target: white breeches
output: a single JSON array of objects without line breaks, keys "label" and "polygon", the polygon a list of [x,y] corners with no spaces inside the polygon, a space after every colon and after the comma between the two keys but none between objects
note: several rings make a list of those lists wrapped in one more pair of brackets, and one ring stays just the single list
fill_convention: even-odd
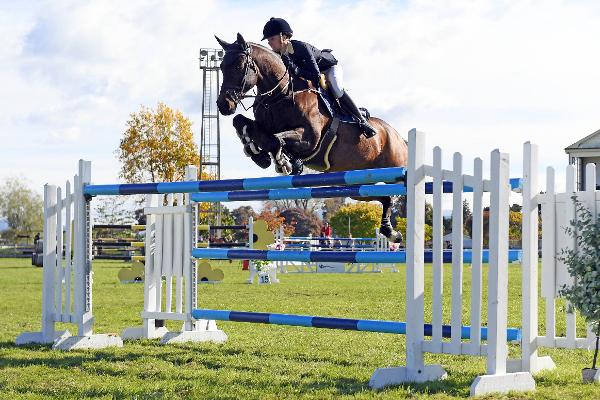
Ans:
[{"label": "white breeches", "polygon": [[343,70],[341,65],[337,64],[328,69],[324,72],[326,79],[329,85],[332,92],[337,99],[343,96],[344,92],[343,77]]}]

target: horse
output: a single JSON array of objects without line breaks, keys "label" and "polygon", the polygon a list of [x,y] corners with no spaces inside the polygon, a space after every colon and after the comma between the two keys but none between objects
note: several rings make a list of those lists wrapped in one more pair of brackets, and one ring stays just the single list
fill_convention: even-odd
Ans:
[{"label": "horse", "polygon": [[[225,116],[234,114],[242,99],[254,97],[253,107],[254,121],[238,113],[233,119],[233,125],[244,146],[244,152],[261,168],[269,168],[273,159],[277,173],[294,174],[301,173],[303,164],[314,170],[331,172],[386,167],[406,167],[408,158],[408,145],[395,129],[382,119],[368,116],[370,124],[378,131],[373,138],[363,137],[359,124],[341,121],[330,112],[318,93],[319,89],[300,77],[292,76],[277,53],[259,44],[248,42],[238,33],[236,42],[228,43],[215,36],[225,52],[220,67],[223,77],[217,100],[218,111]],[[395,232],[390,222],[392,198],[387,196],[356,199],[364,201],[379,201],[383,207],[380,232],[392,242],[401,242],[401,233]],[[253,95],[246,94],[256,87],[257,94]]]}]

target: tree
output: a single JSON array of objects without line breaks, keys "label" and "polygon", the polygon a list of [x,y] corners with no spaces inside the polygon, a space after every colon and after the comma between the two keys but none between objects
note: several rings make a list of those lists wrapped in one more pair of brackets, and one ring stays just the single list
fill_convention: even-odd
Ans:
[{"label": "tree", "polygon": [[[465,199],[463,199],[462,207],[463,219],[463,224],[472,219],[472,213],[471,211],[469,202]],[[467,232],[467,230],[465,227],[464,232]]]},{"label": "tree", "polygon": [[22,178],[12,177],[7,179],[0,188],[0,216],[6,219],[9,229],[7,236],[13,239],[20,234],[29,234],[35,231],[41,232],[43,228],[43,202],[41,196],[30,189]]},{"label": "tree", "polygon": [[[407,218],[398,218],[397,223],[395,226],[395,229],[400,232],[401,232],[403,236],[405,241],[406,241]],[[433,231],[432,226],[428,224],[425,224],[424,229],[425,233],[425,237],[424,239],[425,243],[431,242],[432,241]]]},{"label": "tree", "polygon": [[380,225],[382,208],[380,205],[366,202],[356,202],[358,203],[347,204],[340,208],[331,218],[331,225],[336,235],[345,236],[348,232],[348,226],[350,223],[350,232],[353,237],[372,237],[375,231]]},{"label": "tree", "polygon": [[286,223],[284,218],[276,208],[272,207],[265,206],[263,210],[256,216],[255,220],[264,220],[267,224],[269,230],[274,232],[283,226],[284,230],[284,235],[289,236],[294,233],[294,226]]},{"label": "tree", "polygon": [[522,237],[522,215],[521,211],[514,211],[510,210],[509,213],[509,239],[511,243],[520,242]]},{"label": "tree", "polygon": [[330,198],[325,200],[324,199],[322,208],[323,212],[323,218],[326,219],[326,216],[331,216],[338,212],[338,211],[345,203],[345,198]]},{"label": "tree", "polygon": [[392,197],[391,213],[391,217],[390,219],[392,226],[395,226],[398,218],[406,218],[406,213],[407,205],[406,200],[407,196],[398,196],[396,197]]},{"label": "tree", "polygon": [[132,224],[135,218],[131,211],[126,209],[127,197],[121,196],[108,196],[106,197],[102,197],[95,201],[96,220],[98,224]]},{"label": "tree", "polygon": [[[399,218],[406,218],[406,211],[407,205],[406,200],[406,196],[399,196],[395,197],[392,197],[391,216],[390,220],[393,226],[397,225]],[[425,204],[425,223],[431,225],[433,224],[433,205],[426,201]]]},{"label": "tree", "polygon": [[283,199],[281,200],[269,200],[265,202],[269,208],[276,208],[282,211],[294,208],[309,212],[313,212],[321,208],[322,208],[323,202],[318,199]]},{"label": "tree", "polygon": [[304,237],[310,235],[319,235],[322,227],[322,223],[314,213],[308,212],[301,209],[293,208],[282,211],[281,214],[285,219],[286,224],[294,226],[294,235]]},{"label": "tree", "polygon": [[[235,225],[244,225],[248,224],[250,217],[256,218],[257,214],[252,208],[251,206],[241,206],[231,211],[232,220]],[[234,232],[232,236],[234,241],[242,241],[246,239],[248,234],[246,231],[241,231],[239,230]]]},{"label": "tree", "polygon": [[442,217],[443,233],[443,235],[446,235],[452,231],[452,218],[450,217]]},{"label": "tree", "polygon": [[432,226],[433,224],[433,206],[431,203],[425,202],[425,224]]},{"label": "tree", "polygon": [[200,158],[191,127],[193,123],[179,111],[170,108],[159,102],[155,110],[142,106],[140,111],[130,114],[130,118],[127,122],[127,128],[116,152],[118,158],[122,165],[120,176],[128,182],[166,182],[183,180],[185,167],[189,165],[199,165]]},{"label": "tree", "polygon": [[233,225],[235,224],[235,220],[231,211],[226,206],[222,205],[221,206],[221,225]]},{"label": "tree", "polygon": [[256,213],[251,206],[242,206],[235,209],[231,212],[234,220],[235,224],[239,225],[243,225],[248,223],[250,217],[255,217]]},{"label": "tree", "polygon": [[559,294],[569,302],[571,308],[577,309],[591,327],[592,331],[596,332],[595,350],[593,358],[592,369],[596,369],[600,338],[600,216],[592,214],[587,207],[573,196],[576,209],[576,217],[564,231],[576,241],[575,249],[561,249],[559,260],[566,264],[568,271],[574,282],[569,286],[563,285]]}]

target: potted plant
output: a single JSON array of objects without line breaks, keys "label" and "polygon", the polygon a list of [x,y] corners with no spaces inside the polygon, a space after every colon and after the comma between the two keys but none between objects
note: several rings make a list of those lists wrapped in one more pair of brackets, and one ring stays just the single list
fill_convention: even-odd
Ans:
[{"label": "potted plant", "polygon": [[267,260],[254,260],[253,263],[257,271],[258,275],[258,284],[271,284],[270,272],[272,268],[272,263]]},{"label": "potted plant", "polygon": [[600,336],[600,218],[592,214],[577,198],[572,196],[576,209],[576,217],[565,230],[567,234],[575,239],[576,245],[574,249],[562,249],[559,260],[565,263],[568,271],[573,278],[573,285],[564,285],[559,292],[569,303],[571,307],[575,308],[586,321],[596,335],[594,356],[593,357],[592,368],[586,368],[582,370],[583,382],[600,382],[600,370],[597,366]]}]

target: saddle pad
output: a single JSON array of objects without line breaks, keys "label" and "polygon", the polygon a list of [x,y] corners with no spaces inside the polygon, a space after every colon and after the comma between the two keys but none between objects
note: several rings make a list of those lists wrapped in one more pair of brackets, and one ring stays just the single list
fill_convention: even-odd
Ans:
[{"label": "saddle pad", "polygon": [[330,170],[329,154],[332,147],[337,139],[337,133],[341,120],[337,117],[333,117],[326,131],[320,140],[315,151],[308,157],[302,160],[307,167],[322,172]]}]

